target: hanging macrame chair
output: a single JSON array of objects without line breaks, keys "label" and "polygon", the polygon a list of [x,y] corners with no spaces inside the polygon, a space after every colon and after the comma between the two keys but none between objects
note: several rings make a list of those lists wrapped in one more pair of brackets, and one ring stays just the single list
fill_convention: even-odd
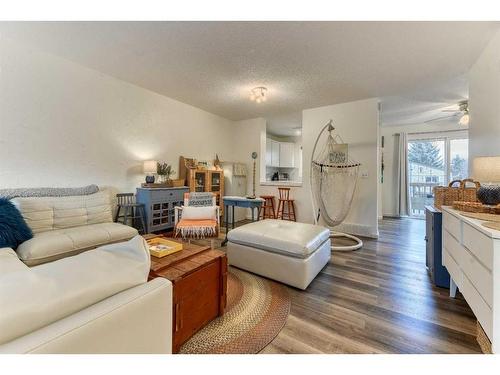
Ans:
[{"label": "hanging macrame chair", "polygon": [[[333,228],[342,223],[350,209],[356,186],[360,164],[349,159],[348,146],[338,134],[332,134],[335,130],[332,119],[322,129],[315,142],[311,158],[311,168],[310,179],[314,220],[316,225],[321,217],[331,229],[332,251],[350,251],[360,249],[364,243],[358,238],[352,235],[334,231]],[[356,244],[345,246],[333,246],[334,238],[345,237],[353,240]],[[316,156],[316,149],[324,131],[328,132],[326,142],[322,150]]]}]

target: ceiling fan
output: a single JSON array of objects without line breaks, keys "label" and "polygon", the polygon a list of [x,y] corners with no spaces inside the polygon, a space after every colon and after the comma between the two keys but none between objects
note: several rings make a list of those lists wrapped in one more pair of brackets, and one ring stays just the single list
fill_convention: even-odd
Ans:
[{"label": "ceiling fan", "polygon": [[454,105],[455,108],[449,107],[440,111],[443,112],[451,112],[452,114],[446,116],[442,116],[425,121],[425,123],[428,123],[454,117],[460,116],[458,122],[460,125],[467,126],[469,123],[469,119],[468,100],[463,100]]}]

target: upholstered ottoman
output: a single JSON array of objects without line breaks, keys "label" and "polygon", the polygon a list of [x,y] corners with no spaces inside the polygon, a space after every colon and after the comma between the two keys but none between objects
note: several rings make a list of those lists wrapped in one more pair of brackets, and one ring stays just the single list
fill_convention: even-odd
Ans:
[{"label": "upholstered ottoman", "polygon": [[230,231],[228,235],[227,255],[229,264],[237,267],[304,290],[330,260],[331,254],[330,231],[322,226],[281,220],[267,219],[242,226]]}]

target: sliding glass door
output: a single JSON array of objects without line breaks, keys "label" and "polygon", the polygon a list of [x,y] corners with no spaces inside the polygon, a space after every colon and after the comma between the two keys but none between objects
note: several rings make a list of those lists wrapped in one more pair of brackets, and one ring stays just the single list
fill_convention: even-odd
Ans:
[{"label": "sliding glass door", "polygon": [[468,143],[467,132],[455,132],[451,133],[431,133],[419,135],[415,134],[411,136],[408,142],[408,185],[410,201],[410,216],[423,217],[425,213],[425,205],[433,205],[434,199],[433,188],[436,186],[443,186],[456,179],[463,179],[468,177]]},{"label": "sliding glass door", "polygon": [[459,179],[460,180],[464,179],[468,177],[468,138],[463,138],[459,139],[449,139],[449,151],[450,159],[449,176],[448,180],[451,181]]},{"label": "sliding glass door", "polygon": [[446,179],[445,156],[445,140],[441,139],[433,140],[413,140],[408,142],[408,162],[409,166],[408,170],[410,203],[410,212],[412,216],[423,216],[425,212],[425,206],[433,204],[433,187],[445,184]]}]

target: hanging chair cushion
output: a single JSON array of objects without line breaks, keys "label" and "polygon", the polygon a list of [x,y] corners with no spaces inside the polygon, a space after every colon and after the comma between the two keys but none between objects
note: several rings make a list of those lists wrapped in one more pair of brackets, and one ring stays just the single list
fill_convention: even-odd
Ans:
[{"label": "hanging chair cushion", "polygon": [[281,220],[267,219],[247,224],[230,231],[228,235],[229,241],[235,243],[289,256],[299,258],[307,258],[319,248],[325,241],[329,240],[330,232],[327,228],[317,225]]}]

